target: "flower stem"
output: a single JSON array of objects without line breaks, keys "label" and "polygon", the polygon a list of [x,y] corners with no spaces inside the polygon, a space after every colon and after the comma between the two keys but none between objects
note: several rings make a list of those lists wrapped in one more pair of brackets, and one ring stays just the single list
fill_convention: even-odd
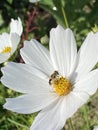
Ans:
[{"label": "flower stem", "polygon": [[26,126],[15,121],[8,118],[8,121],[16,125],[17,126],[19,126],[27,129],[28,130],[30,129]]},{"label": "flower stem", "polygon": [[87,106],[85,105],[83,108],[84,116],[86,123],[86,129],[89,130],[90,129],[88,116]]},{"label": "flower stem", "polygon": [[70,117],[69,122],[70,130],[75,130],[72,123],[72,119]]},{"label": "flower stem", "polygon": [[66,13],[63,6],[62,7],[62,11],[65,23],[66,27],[68,28],[69,27],[68,22],[66,15]]}]

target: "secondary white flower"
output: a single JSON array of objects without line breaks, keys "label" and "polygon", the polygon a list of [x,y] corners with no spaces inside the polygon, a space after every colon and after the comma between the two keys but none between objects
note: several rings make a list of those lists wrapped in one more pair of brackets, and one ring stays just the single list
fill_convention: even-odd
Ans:
[{"label": "secondary white flower", "polygon": [[40,111],[34,122],[29,130],[60,130],[64,125],[67,119],[73,115],[77,110],[80,107],[87,101],[90,96],[96,92],[98,85],[98,69],[91,71],[94,66],[98,60],[98,33],[93,34],[93,32],[89,33],[78,53],[77,54],[77,49],[75,40],[72,31],[69,29],[64,30],[60,25],[56,29],[52,29],[50,33],[50,53],[48,50],[35,40],[33,39],[30,41],[25,41],[24,46],[21,50],[21,55],[25,62],[25,64],[15,63],[9,63],[6,67],[2,68],[3,76],[0,81],[6,86],[16,91],[23,93],[23,95],[15,98],[10,98],[6,99],[6,104],[5,102],[4,108],[20,113],[27,114],[33,113],[37,111]]},{"label": "secondary white flower", "polygon": [[94,129],[92,130],[98,130],[98,126],[94,126]]},{"label": "secondary white flower", "polygon": [[35,3],[41,0],[30,0],[30,2]]},{"label": "secondary white flower", "polygon": [[0,36],[0,63],[1,63],[5,62],[9,57],[10,59],[10,57],[15,51],[17,47],[20,40],[20,36],[21,36],[23,30],[22,25],[20,18],[17,19],[19,20],[15,20],[13,19],[11,20],[10,29],[10,34],[6,33],[2,33]]}]

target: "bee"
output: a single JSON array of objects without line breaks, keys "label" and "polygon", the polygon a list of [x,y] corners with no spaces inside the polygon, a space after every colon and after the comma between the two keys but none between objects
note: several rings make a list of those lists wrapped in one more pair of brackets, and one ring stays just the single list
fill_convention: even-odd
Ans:
[{"label": "bee", "polygon": [[53,81],[57,78],[59,77],[59,72],[58,71],[54,71],[52,75],[50,77],[49,81],[49,85],[52,85]]}]

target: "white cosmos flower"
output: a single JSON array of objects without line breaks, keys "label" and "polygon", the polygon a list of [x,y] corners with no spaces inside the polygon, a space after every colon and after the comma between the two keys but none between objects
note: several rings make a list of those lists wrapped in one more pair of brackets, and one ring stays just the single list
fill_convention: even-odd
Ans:
[{"label": "white cosmos flower", "polygon": [[19,20],[16,20],[12,19],[10,25],[10,33],[9,34],[7,33],[2,33],[0,36],[0,63],[1,63],[5,62],[9,57],[10,59],[10,57],[15,51],[17,47],[20,40],[20,36],[21,36],[23,30],[22,25],[20,18],[17,19]]},{"label": "white cosmos flower", "polygon": [[[73,115],[77,110],[79,108],[88,100],[90,96],[96,92],[98,85],[98,69],[92,71],[92,69],[98,60],[98,33],[94,34],[93,32],[89,33],[83,44],[77,54],[77,50],[76,43],[72,31],[69,29],[64,30],[61,26],[57,26],[57,28],[51,30],[50,35],[50,53],[48,50],[35,40],[33,39],[30,41],[25,41],[24,46],[21,50],[21,55],[26,64],[14,63],[9,63],[6,67],[2,68],[3,76],[0,81],[6,86],[16,91],[23,93],[23,95],[15,98],[7,98],[3,107],[14,112],[26,114],[34,113],[35,112],[40,111],[38,115],[32,125],[30,130],[61,130],[65,123],[67,119]],[[54,74],[55,71],[55,76]]]},{"label": "white cosmos flower", "polygon": [[94,126],[94,129],[92,130],[98,130],[98,126]]}]

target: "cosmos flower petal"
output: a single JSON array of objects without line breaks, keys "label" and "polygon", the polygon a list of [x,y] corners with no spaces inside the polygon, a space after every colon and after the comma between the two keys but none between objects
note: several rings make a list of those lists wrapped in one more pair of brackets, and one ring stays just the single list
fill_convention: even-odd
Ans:
[{"label": "cosmos flower petal", "polygon": [[0,35],[0,54],[4,48],[7,47],[12,47],[11,44],[10,35],[7,33],[2,33],[2,35]]},{"label": "cosmos flower petal", "polygon": [[80,49],[78,53],[77,62],[77,66],[76,71],[73,76],[74,77],[76,78],[73,80],[79,80],[77,79],[81,78],[90,71],[92,70],[95,65],[98,61],[98,33],[94,34],[92,31],[91,33],[89,33],[83,44]]},{"label": "cosmos flower petal", "polygon": [[11,19],[10,28],[10,33],[17,33],[20,37],[23,31],[22,23],[20,18],[18,16],[18,20]]},{"label": "cosmos flower petal", "polygon": [[18,45],[20,41],[20,36],[16,33],[11,33],[10,36],[11,41],[12,45],[12,53],[14,53],[17,48]]},{"label": "cosmos flower petal", "polygon": [[10,46],[11,47],[10,34],[6,33],[2,33],[0,36],[0,52],[2,52],[2,50],[6,47]]},{"label": "cosmos flower petal", "polygon": [[94,126],[94,129],[92,130],[98,130],[98,126]]},{"label": "cosmos flower petal", "polygon": [[94,70],[90,72],[77,82],[76,83],[75,85],[74,83],[74,88],[75,86],[74,91],[76,91],[85,92],[89,94],[89,95],[93,95],[96,91],[98,87],[98,69]]},{"label": "cosmos flower petal", "polygon": [[[62,112],[62,108],[63,98],[60,99],[54,102],[54,104],[52,104],[40,112],[35,119],[30,129],[31,130],[42,130],[40,129],[45,130],[60,130],[62,129],[64,125],[66,120],[64,119],[66,118],[63,114]],[[63,115],[63,117],[61,116]]]},{"label": "cosmos flower petal", "polygon": [[21,52],[20,52],[22,57],[26,64],[30,64],[34,66],[36,66],[46,73],[49,77],[53,72],[54,70],[51,63],[52,63],[50,59],[49,51],[43,46],[35,40],[33,39],[30,41],[26,41],[24,42],[24,46],[21,50]]},{"label": "cosmos flower petal", "polygon": [[89,98],[89,95],[88,94],[84,92],[79,92],[81,91],[77,92],[79,91],[75,92],[73,91],[65,97],[63,103],[64,104],[62,108],[63,112],[63,116],[67,117],[65,118],[67,119],[71,117],[82,105],[86,103]]},{"label": "cosmos flower petal", "polygon": [[57,69],[60,72],[64,75],[66,75],[66,77],[69,77],[72,72],[73,72],[75,65],[76,58],[77,54],[77,50],[76,43],[74,37],[74,36],[71,30],[69,29],[64,30],[59,24],[56,29],[52,29],[50,33],[50,53],[52,61],[54,65]]},{"label": "cosmos flower petal", "polygon": [[44,93],[50,90],[50,87],[48,82],[45,76],[47,76],[44,73],[39,70],[38,69],[26,64],[10,63],[9,62],[7,66],[2,68],[1,70],[3,74],[3,77],[1,78],[1,82],[6,86],[16,91],[24,93],[41,93],[45,92]]},{"label": "cosmos flower petal", "polygon": [[15,98],[8,98],[6,99],[6,103],[4,104],[4,108],[5,108],[12,111],[20,113],[27,114],[31,113],[36,112],[46,107],[52,103],[59,98],[58,97],[56,94],[52,93],[43,93],[45,94],[33,93],[35,94],[30,94],[19,96]]},{"label": "cosmos flower petal", "polygon": [[9,55],[7,54],[0,54],[0,64],[6,61],[10,56],[10,53]]},{"label": "cosmos flower petal", "polygon": [[[77,93],[73,92],[67,96],[64,98],[65,97],[59,98],[58,104],[57,101],[53,104],[49,106],[40,112],[36,118],[35,119],[30,129],[31,130],[40,130],[41,127],[42,129],[43,130],[53,130],[53,129],[57,130],[61,130],[64,125],[66,121],[66,119],[67,119],[73,115],[77,110],[80,106],[81,106],[88,100],[89,96],[88,94],[84,93]],[[43,124],[44,121],[44,126]]]}]

